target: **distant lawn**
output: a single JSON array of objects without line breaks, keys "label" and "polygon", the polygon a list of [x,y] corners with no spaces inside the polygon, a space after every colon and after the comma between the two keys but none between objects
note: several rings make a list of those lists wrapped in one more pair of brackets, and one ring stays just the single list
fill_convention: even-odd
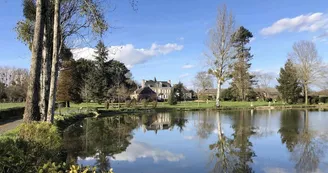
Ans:
[{"label": "distant lawn", "polygon": [[9,108],[20,107],[24,107],[25,102],[21,102],[23,103],[0,103],[0,110]]}]

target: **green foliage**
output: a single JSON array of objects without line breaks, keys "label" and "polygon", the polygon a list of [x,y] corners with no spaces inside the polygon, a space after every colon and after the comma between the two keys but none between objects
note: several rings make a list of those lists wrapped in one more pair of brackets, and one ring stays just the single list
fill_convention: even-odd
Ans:
[{"label": "green foliage", "polygon": [[11,108],[0,110],[0,122],[2,122],[8,120],[14,119],[18,119],[23,117],[24,109],[23,107],[18,107],[20,108]]},{"label": "green foliage", "polygon": [[285,64],[285,67],[280,69],[280,72],[279,77],[277,80],[279,84],[280,85],[276,86],[277,89],[281,95],[283,100],[287,103],[294,103],[298,102],[298,99],[302,90],[301,86],[300,88],[299,80],[296,74],[297,74],[296,68],[294,66],[291,60],[289,58]]},{"label": "green foliage", "polygon": [[141,102],[144,108],[146,108],[147,107],[149,102],[148,99],[142,99]]},{"label": "green foliage", "polygon": [[328,103],[328,97],[326,96],[319,96],[319,102],[322,103]]},{"label": "green foliage", "polygon": [[221,93],[221,97],[224,101],[228,101],[233,100],[235,99],[233,95],[232,89],[230,88],[226,88],[228,89],[224,89]]},{"label": "green foliage", "polygon": [[81,91],[80,82],[79,78],[75,77],[77,76],[76,68],[76,64],[74,60],[70,59],[71,60],[63,61],[62,64],[62,69],[60,73],[59,74],[57,92],[56,96],[58,101],[72,101],[75,103],[80,103],[82,102],[82,98],[80,94]]},{"label": "green foliage", "polygon": [[236,52],[234,58],[236,61],[233,66],[233,71],[231,75],[232,79],[232,84],[231,82],[232,90],[233,92],[235,97],[239,100],[245,101],[247,96],[248,95],[249,95],[253,85],[255,83],[254,78],[254,76],[249,73],[249,69],[251,66],[250,60],[251,61],[253,56],[250,52],[251,48],[247,48],[246,46],[249,42],[250,40],[253,36],[251,32],[245,28],[244,27],[240,27],[232,36],[233,47],[235,48]]},{"label": "green foliage", "polygon": [[131,107],[132,100],[126,100],[125,103],[126,107],[129,108]]},{"label": "green foliage", "polygon": [[21,125],[20,130],[18,136],[22,139],[29,142],[34,142],[38,143],[49,150],[50,151],[54,150],[55,151],[61,147],[61,138],[57,130],[56,126],[53,125],[49,123],[43,122],[38,123],[36,122],[31,122],[33,123],[23,124]]},{"label": "green foliage", "polygon": [[11,135],[11,137],[7,136],[7,137],[0,138],[0,151],[1,155],[0,160],[0,172],[37,172],[38,168],[43,165],[50,161],[59,162],[60,160],[60,152],[62,144],[61,138],[57,131],[56,127],[50,124],[46,123],[33,123],[29,124],[22,124],[15,133],[15,136]]},{"label": "green foliage", "polygon": [[186,90],[183,84],[184,83],[179,82],[179,83],[174,85],[173,90],[174,94],[176,95],[177,101],[181,101],[185,100],[185,94]]},{"label": "green foliage", "polygon": [[131,106],[135,108],[137,104],[137,101],[134,97],[131,101]]},{"label": "green foliage", "polygon": [[177,103],[177,99],[176,95],[174,91],[174,89],[172,89],[168,98],[168,101],[169,105],[176,105]]},{"label": "green foliage", "polygon": [[152,102],[152,107],[155,108],[157,107],[157,101],[155,100],[153,101]]},{"label": "green foliage", "polygon": [[310,101],[310,104],[318,104],[320,99],[319,96],[315,96],[311,97],[309,101]]}]

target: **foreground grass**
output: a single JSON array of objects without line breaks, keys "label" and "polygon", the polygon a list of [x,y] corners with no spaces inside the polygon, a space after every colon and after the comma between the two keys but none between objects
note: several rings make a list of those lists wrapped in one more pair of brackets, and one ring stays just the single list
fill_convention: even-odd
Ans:
[{"label": "foreground grass", "polygon": [[5,109],[17,107],[24,107],[25,102],[20,102],[22,103],[0,103],[0,110]]}]

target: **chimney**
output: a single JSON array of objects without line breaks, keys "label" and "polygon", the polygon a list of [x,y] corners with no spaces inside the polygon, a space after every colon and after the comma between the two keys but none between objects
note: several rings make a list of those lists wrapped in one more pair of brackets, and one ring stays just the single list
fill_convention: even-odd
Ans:
[{"label": "chimney", "polygon": [[141,85],[142,88],[146,87],[145,86],[145,82],[146,82],[143,78]]},{"label": "chimney", "polygon": [[171,80],[166,81],[172,86],[171,81]]}]

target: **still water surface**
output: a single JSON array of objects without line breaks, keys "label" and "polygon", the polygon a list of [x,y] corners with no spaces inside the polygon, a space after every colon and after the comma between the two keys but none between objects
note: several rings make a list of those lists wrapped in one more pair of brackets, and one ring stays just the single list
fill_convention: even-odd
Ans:
[{"label": "still water surface", "polygon": [[296,110],[274,111],[250,111],[239,111],[217,112],[209,111],[195,112],[159,113],[147,115],[128,115],[94,119],[86,119],[67,128],[64,134],[65,147],[68,154],[67,160],[85,165],[96,165],[103,170],[114,169],[115,173],[175,173],[188,172],[192,173],[213,172],[234,172],[245,173],[250,172],[261,173],[318,172],[328,172],[328,112],[320,111]]}]

